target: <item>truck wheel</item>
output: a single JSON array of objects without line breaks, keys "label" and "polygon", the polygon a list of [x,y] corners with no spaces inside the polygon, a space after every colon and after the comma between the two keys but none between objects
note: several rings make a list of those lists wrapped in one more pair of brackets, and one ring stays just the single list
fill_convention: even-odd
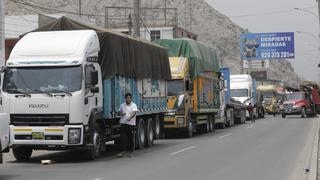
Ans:
[{"label": "truck wheel", "polygon": [[209,132],[213,132],[215,130],[215,126],[214,119],[212,115],[209,116],[209,121],[210,127],[209,128]]},{"label": "truck wheel", "polygon": [[121,146],[121,139],[120,138],[116,138],[115,140],[114,138],[114,144],[117,149],[119,148],[120,150]]},{"label": "truck wheel", "polygon": [[282,118],[286,118],[286,115],[285,114],[281,114],[282,116]]},{"label": "truck wheel", "polygon": [[306,111],[305,107],[302,107],[301,114],[301,118],[305,118],[306,116]]},{"label": "truck wheel", "polygon": [[152,118],[149,118],[147,122],[146,133],[147,131],[146,136],[147,134],[146,139],[146,144],[145,142],[146,147],[150,147],[153,146],[154,140],[154,130],[153,126],[154,127]]},{"label": "truck wheel", "polygon": [[160,120],[159,115],[156,115],[154,118],[154,124],[155,122],[154,127],[154,139],[159,139],[160,137]]},{"label": "truck wheel", "polygon": [[193,123],[191,122],[189,122],[189,125],[185,132],[185,134],[187,138],[191,138],[193,135]]},{"label": "truck wheel", "polygon": [[94,124],[93,122],[93,126],[92,133],[93,133],[91,139],[92,137],[91,141],[92,145],[90,146],[88,150],[87,149],[85,153],[86,155],[86,159],[91,160],[93,160],[100,157],[101,156],[102,148],[102,143],[101,130],[99,124],[95,122]]},{"label": "truck wheel", "polygon": [[143,149],[145,142],[145,124],[143,119],[142,118],[140,119],[139,120],[137,124],[136,140],[136,148],[139,149]]},{"label": "truck wheel", "polygon": [[211,132],[210,131],[210,117],[208,117],[208,118],[205,130],[203,130],[207,133]]},{"label": "truck wheel", "polygon": [[13,153],[13,154],[16,160],[21,161],[26,161],[30,160],[32,153],[32,148],[26,147],[14,147],[13,149],[12,147]]}]

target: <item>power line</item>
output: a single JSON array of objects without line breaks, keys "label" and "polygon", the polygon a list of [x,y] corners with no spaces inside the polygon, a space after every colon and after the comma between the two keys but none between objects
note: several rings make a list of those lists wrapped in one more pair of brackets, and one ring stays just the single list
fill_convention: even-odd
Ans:
[{"label": "power line", "polygon": [[228,16],[230,18],[240,18],[244,17],[259,16],[264,16],[268,15],[283,14],[292,13],[295,11],[291,10],[287,10],[285,11],[279,11],[267,12],[263,13],[249,14],[240,15]]},{"label": "power line", "polygon": [[[35,8],[42,10],[52,11],[64,13],[78,15],[80,14],[77,12],[68,11],[64,10],[57,9],[41,6],[29,3],[23,2],[16,0],[8,0],[17,4],[18,4],[30,7]],[[89,14],[83,13],[80,15],[91,16],[99,16],[103,17],[106,15],[93,14]],[[31,11],[30,8],[29,10]],[[37,11],[36,13],[38,13]]]},{"label": "power line", "polygon": [[39,26],[35,26],[24,24],[19,24],[8,22],[2,22],[0,21],[1,24],[8,25],[16,25],[20,27],[22,26],[23,27],[27,27],[36,28]]},{"label": "power line", "polygon": [[22,16],[11,16],[14,17],[20,18],[19,17],[24,20],[28,22],[35,23],[39,23],[37,21],[33,21],[25,18]]},{"label": "power line", "polygon": [[[292,13],[295,11],[291,10],[283,10],[281,11],[277,11],[265,12],[261,13],[249,14],[237,15],[227,16],[230,18],[240,18],[244,17],[259,16],[263,16],[270,15],[281,14]],[[301,8],[299,9],[308,9],[318,7],[316,6],[310,6]]]}]

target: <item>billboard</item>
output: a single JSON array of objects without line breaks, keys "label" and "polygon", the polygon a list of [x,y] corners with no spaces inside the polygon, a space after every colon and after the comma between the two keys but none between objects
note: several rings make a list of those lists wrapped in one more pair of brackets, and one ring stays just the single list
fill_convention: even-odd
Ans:
[{"label": "billboard", "polygon": [[280,32],[278,33],[251,33],[241,34],[240,39],[240,46],[241,60],[247,60],[276,59],[286,59],[295,58],[294,45],[294,32]]}]

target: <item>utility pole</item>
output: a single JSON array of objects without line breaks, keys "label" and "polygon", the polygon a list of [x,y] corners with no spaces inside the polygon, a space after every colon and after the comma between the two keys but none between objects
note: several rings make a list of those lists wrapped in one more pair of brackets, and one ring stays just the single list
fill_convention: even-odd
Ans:
[{"label": "utility pole", "polygon": [[189,29],[190,27],[190,32],[192,32],[192,0],[190,0],[189,3],[189,16],[190,20],[189,24],[190,22],[190,26]]},{"label": "utility pole", "polygon": [[82,13],[81,8],[81,0],[79,0],[79,15],[80,17]]},{"label": "utility pole", "polygon": [[317,0],[318,4],[318,13],[319,27],[319,40],[320,38],[320,0]]},{"label": "utility pole", "polygon": [[128,35],[132,35],[132,28],[133,24],[132,21],[132,17],[130,13],[128,19],[129,19],[128,26],[129,32],[128,30]]},{"label": "utility pole", "polygon": [[140,37],[140,0],[134,0],[134,7],[133,5],[134,9],[134,36],[136,37]]},{"label": "utility pole", "polygon": [[166,28],[166,19],[167,9],[166,11],[167,7],[167,0],[164,0],[164,24]]},{"label": "utility pole", "polygon": [[5,21],[4,14],[4,1],[2,0],[0,0],[0,59],[1,57],[0,62],[0,67],[4,67],[5,65],[5,55],[4,53],[5,49],[4,45],[5,47],[5,33],[4,26],[5,22],[3,21]]}]

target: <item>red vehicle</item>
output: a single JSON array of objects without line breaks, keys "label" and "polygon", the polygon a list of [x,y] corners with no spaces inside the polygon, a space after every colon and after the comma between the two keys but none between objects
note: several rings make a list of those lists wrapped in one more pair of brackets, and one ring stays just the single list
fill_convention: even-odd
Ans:
[{"label": "red vehicle", "polygon": [[294,92],[287,94],[286,100],[281,107],[281,113],[283,118],[285,118],[287,114],[288,115],[301,115],[302,118],[314,116],[319,112],[320,108],[320,102],[319,91],[317,87],[309,85],[305,85],[300,87],[301,90],[297,92]]}]

